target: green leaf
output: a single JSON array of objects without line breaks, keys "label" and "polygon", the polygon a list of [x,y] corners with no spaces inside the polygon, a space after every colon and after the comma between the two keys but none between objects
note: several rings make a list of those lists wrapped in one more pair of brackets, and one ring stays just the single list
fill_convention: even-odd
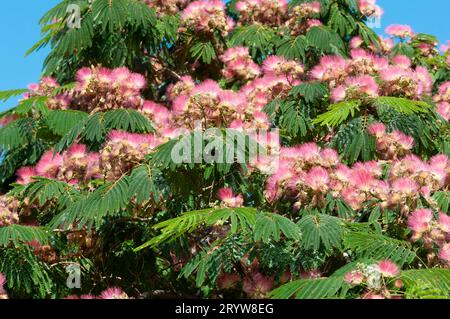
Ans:
[{"label": "green leaf", "polygon": [[302,233],[302,244],[305,249],[310,249],[319,250],[322,246],[326,251],[330,251],[336,248],[340,249],[342,245],[343,231],[343,222],[338,218],[332,216],[321,214],[311,214],[303,217],[298,224]]},{"label": "green leaf", "polygon": [[190,50],[190,52],[193,58],[198,59],[207,64],[210,64],[212,60],[216,58],[216,54],[215,49],[213,45],[210,41],[206,41],[204,42],[198,42],[194,44]]},{"label": "green leaf", "polygon": [[98,188],[87,196],[73,203],[55,217],[50,223],[50,227],[55,228],[63,227],[65,229],[70,229],[73,223],[77,223],[76,227],[80,229],[85,226],[89,229],[94,227],[99,228],[105,221],[105,219],[120,216],[127,216],[130,214],[126,209],[130,202],[128,176],[125,176],[113,182],[108,182]]},{"label": "green leaf", "polygon": [[191,233],[197,229],[202,225],[209,226],[219,223],[222,224],[231,221],[230,235],[236,233],[238,229],[248,229],[255,224],[256,212],[256,208],[246,207],[242,207],[240,208],[211,208],[189,212],[172,219],[164,221],[154,226],[154,229],[161,231],[161,234],[135,249],[137,251],[150,247],[154,248],[166,242],[174,240],[187,233]]},{"label": "green leaf", "polygon": [[0,246],[5,247],[12,243],[16,245],[16,244],[21,243],[28,243],[34,241],[34,240],[44,245],[48,243],[50,234],[45,228],[19,225],[9,225],[11,226],[0,227]]},{"label": "green leaf", "polygon": [[46,120],[47,124],[52,132],[58,135],[63,136],[66,134],[79,123],[84,121],[88,116],[88,114],[84,112],[73,110],[53,110],[48,113]]},{"label": "green leaf", "polygon": [[312,103],[320,100],[324,98],[328,94],[328,90],[327,86],[320,82],[306,82],[308,83],[303,83],[292,88],[289,94],[296,97],[303,96],[307,102]]},{"label": "green leaf", "polygon": [[305,53],[307,45],[306,37],[302,36],[298,36],[296,37],[284,37],[277,41],[276,46],[276,50],[277,54],[285,57],[288,59],[296,59],[304,61],[306,57]]},{"label": "green leaf", "polygon": [[11,98],[22,94],[27,92],[29,90],[25,89],[14,89],[16,90],[12,90],[0,91],[0,101],[5,102]]},{"label": "green leaf", "polygon": [[161,196],[161,192],[158,186],[155,181],[155,172],[148,166],[143,165],[134,169],[131,174],[129,180],[129,197],[132,198],[136,197],[137,204],[142,204],[150,200],[151,196],[157,202],[159,202]]},{"label": "green leaf", "polygon": [[[413,270],[402,271],[401,275],[401,279],[407,289],[406,293],[407,297],[412,294],[415,298],[421,297],[422,298],[450,298],[450,269],[415,269]],[[423,296],[425,292],[427,296]]]},{"label": "green leaf", "polygon": [[110,111],[106,112],[104,116],[105,122],[105,128],[108,130],[113,129],[126,131],[131,132],[148,133],[154,131],[152,124],[147,118],[136,110],[128,109],[117,109]]},{"label": "green leaf", "polygon": [[272,291],[270,295],[272,299],[288,299],[295,295],[295,299],[322,299],[336,297],[339,291],[344,284],[343,278],[339,277],[330,277],[328,278],[297,280],[284,285]]},{"label": "green leaf", "polygon": [[310,28],[306,35],[309,45],[314,47],[324,52],[328,53],[332,53],[336,54],[343,55],[344,49],[344,43],[336,32],[324,26],[317,26]]},{"label": "green leaf", "polygon": [[231,36],[230,42],[231,46],[245,46],[250,48],[251,55],[255,58],[259,54],[267,52],[271,50],[272,45],[272,41],[275,36],[274,31],[270,28],[266,26],[258,24],[254,24],[249,26],[240,26],[235,28]]},{"label": "green leaf", "polygon": [[363,258],[372,258],[378,260],[389,259],[401,266],[412,263],[417,257],[416,253],[411,248],[410,244],[404,241],[398,240],[379,234],[372,234],[364,232],[355,232],[347,232],[344,236],[344,242],[345,248],[350,250],[357,254],[358,257]]},{"label": "green leaf", "polygon": [[436,202],[442,212],[447,212],[447,214],[450,210],[450,191],[439,191],[435,193],[434,193],[432,197],[435,202]]},{"label": "green leaf", "polygon": [[333,104],[329,107],[329,111],[320,115],[315,119],[313,120],[313,124],[319,124],[323,126],[328,125],[333,126],[337,126],[348,119],[349,116],[354,117],[357,110],[358,112],[362,101],[356,100],[352,100],[350,101],[345,101]]},{"label": "green leaf", "polygon": [[375,107],[387,107],[393,108],[399,112],[407,114],[418,113],[427,113],[431,107],[428,103],[421,101],[415,101],[404,98],[392,97],[388,97],[384,96],[382,97],[378,97],[374,102]]},{"label": "green leaf", "polygon": [[271,213],[258,213],[256,218],[256,222],[254,227],[253,236],[255,242],[261,240],[265,243],[268,243],[272,239],[276,241],[280,241],[280,233],[284,235],[286,238],[294,240],[301,240],[301,234],[299,226],[293,222],[289,219],[280,215]]}]

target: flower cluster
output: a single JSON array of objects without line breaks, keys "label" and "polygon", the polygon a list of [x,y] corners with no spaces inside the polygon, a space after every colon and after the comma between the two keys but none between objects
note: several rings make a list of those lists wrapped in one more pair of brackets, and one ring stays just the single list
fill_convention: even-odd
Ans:
[{"label": "flower cluster", "polygon": [[303,65],[297,62],[292,60],[288,61],[284,57],[276,56],[269,56],[264,60],[263,65],[263,71],[266,76],[279,77],[285,77],[290,83],[294,84],[298,84],[298,82],[301,78],[305,72]]},{"label": "flower cluster", "polygon": [[[411,213],[408,219],[408,225],[413,233],[412,240],[417,241],[421,240],[423,243],[423,247],[429,252],[428,256],[428,262],[431,263],[437,258],[442,262],[450,267],[450,216],[440,212],[438,219],[436,220],[431,210],[422,208]],[[438,252],[437,256],[435,252],[436,248]]]},{"label": "flower cluster", "polygon": [[243,204],[243,200],[244,202],[242,195],[239,195],[235,196],[231,188],[220,188],[217,195],[222,202],[224,206],[232,208],[241,207]]},{"label": "flower cluster", "polygon": [[27,243],[31,248],[38,259],[47,263],[52,264],[56,262],[58,258],[55,250],[52,246],[43,244],[36,240]]},{"label": "flower cluster", "polygon": [[376,0],[358,0],[358,8],[362,14],[368,17],[381,17],[384,13],[382,8],[378,5],[376,4]]},{"label": "flower cluster", "polygon": [[17,119],[19,118],[15,115],[7,115],[7,116],[0,118],[0,127],[5,126]]},{"label": "flower cluster", "polygon": [[[181,95],[175,98],[172,105],[172,116],[175,127],[182,128],[186,128],[193,131],[198,120],[202,124],[202,128],[219,127],[227,127],[236,128],[241,127],[268,128],[270,125],[267,115],[261,110],[265,105],[267,100],[264,95],[264,100],[256,106],[251,100],[246,97],[252,94],[252,88],[248,86],[244,87],[241,91],[237,92],[229,90],[222,90],[217,82],[211,80],[207,80],[197,85],[188,95]],[[268,89],[266,85],[264,92]],[[256,80],[250,83],[258,81]]]},{"label": "flower cluster", "polygon": [[155,9],[156,12],[158,16],[169,15],[174,15],[181,11],[188,5],[189,1],[190,0],[144,0],[145,3],[151,8]]},{"label": "flower cluster", "polygon": [[234,21],[226,15],[226,7],[223,1],[217,0],[199,0],[191,3],[184,9],[181,15],[181,26],[192,31],[211,33],[215,31],[219,31],[225,37],[234,26]]},{"label": "flower cluster", "polygon": [[[249,298],[258,299],[267,298],[269,292],[272,290],[276,283],[275,276],[269,276],[263,273],[261,269],[260,264],[257,258],[250,262],[247,255],[241,261],[241,265],[243,268],[243,274],[236,273],[229,273],[222,271],[218,278],[218,287],[222,290],[242,289]],[[291,273],[287,272],[277,281],[284,283],[288,281]]]},{"label": "flower cluster", "polygon": [[1,272],[0,274],[0,300],[8,299],[8,295],[4,287],[6,283],[6,278]]},{"label": "flower cluster", "polygon": [[395,130],[391,133],[387,134],[385,125],[382,123],[374,123],[369,126],[368,130],[370,134],[376,137],[376,146],[379,153],[386,160],[394,160],[405,156],[411,153],[411,151],[414,145],[414,139],[410,137],[399,131]]},{"label": "flower cluster", "polygon": [[78,71],[76,75],[76,87],[72,93],[73,98],[72,107],[73,108],[89,112],[95,112],[121,108],[132,108],[136,109],[142,106],[143,101],[139,93],[146,87],[147,83],[145,79],[141,74],[133,73],[124,67],[113,69],[109,69],[101,67],[93,67],[91,68],[83,68]]},{"label": "flower cluster", "polygon": [[103,176],[108,180],[116,180],[128,172],[135,166],[143,161],[146,155],[148,154],[162,142],[153,134],[136,134],[119,131],[111,131],[103,148],[100,153],[100,170]]},{"label": "flower cluster", "polygon": [[386,29],[386,33],[391,36],[396,37],[403,39],[405,39],[409,37],[414,37],[415,33],[412,28],[408,25],[404,25],[394,24],[393,25],[389,25]]},{"label": "flower cluster", "polygon": [[45,104],[51,109],[67,109],[70,107],[71,99],[68,93],[64,93],[55,95],[54,92],[60,86],[54,78],[50,77],[43,77],[39,83],[30,84],[28,87],[29,92],[24,94],[24,100],[28,99],[32,97],[40,97],[38,96],[49,97]]},{"label": "flower cluster", "polygon": [[[375,264],[368,265],[364,264],[358,264],[356,269],[346,274],[344,278],[345,282],[354,287],[358,286],[362,286],[366,289],[361,299],[391,299],[390,286],[391,279],[397,277],[400,273],[399,267],[391,261],[387,260],[383,260]],[[400,288],[402,284],[401,280],[397,280],[393,283],[396,288]]]},{"label": "flower cluster", "polygon": [[17,224],[19,221],[19,215],[18,213],[20,205],[20,202],[14,198],[6,195],[0,195],[0,227],[8,226],[12,224]]},{"label": "flower cluster", "polygon": [[445,120],[450,121],[450,82],[445,82],[439,87],[438,94],[434,96],[434,100],[437,104],[437,111]]},{"label": "flower cluster", "polygon": [[53,149],[46,152],[34,167],[26,167],[20,168],[17,172],[17,183],[22,184],[27,184],[32,182],[34,176],[36,176],[64,181],[70,184],[78,184],[88,181],[93,178],[98,178],[100,173],[99,164],[99,155],[100,154],[88,151],[86,146],[82,144],[74,144],[66,151],[61,154],[55,154]]},{"label": "flower cluster", "polygon": [[[351,52],[351,59],[347,59],[337,56],[328,56],[322,57],[321,62],[310,71],[310,77],[313,79],[328,82],[332,93],[332,97],[334,101],[339,101],[357,98],[384,96],[397,96],[418,99],[422,96],[431,93],[433,80],[430,74],[426,68],[418,66],[413,70],[411,60],[405,56],[396,56],[390,61],[385,58],[378,56],[363,49],[353,49]],[[380,85],[374,80],[379,79]]]},{"label": "flower cluster", "polygon": [[[340,163],[338,155],[333,149],[320,149],[314,142],[294,147],[281,149],[278,169],[268,178],[265,194],[268,201],[291,202],[296,209],[307,206],[316,207],[324,207],[326,194],[330,194],[335,198],[341,198],[351,207],[356,210],[361,209],[369,201],[376,201],[381,208],[399,207],[405,215],[417,204],[417,200],[422,196],[431,202],[431,194],[441,189],[445,189],[449,185],[450,159],[445,155],[437,155],[431,158],[428,163],[413,155],[408,155],[401,159],[391,161],[388,180],[382,180],[384,162],[373,161],[361,163],[356,163],[352,168]],[[259,169],[259,165],[254,165]]]},{"label": "flower cluster", "polygon": [[236,9],[239,13],[240,16],[239,23],[248,24],[258,23],[273,26],[278,26],[283,20],[287,12],[288,8],[288,4],[286,0],[240,0],[236,2]]},{"label": "flower cluster", "polygon": [[226,50],[220,58],[223,63],[225,64],[225,68],[222,72],[225,78],[229,80],[232,79],[244,80],[245,81],[251,80],[259,76],[261,72],[260,68],[252,59],[249,54],[249,49],[246,47],[236,47]]},{"label": "flower cluster", "polygon": [[90,294],[78,296],[76,295],[71,295],[65,298],[66,299],[110,299],[108,300],[117,299],[130,299],[130,298],[121,288],[117,287],[112,287],[100,292],[102,293],[98,296],[97,296]]}]

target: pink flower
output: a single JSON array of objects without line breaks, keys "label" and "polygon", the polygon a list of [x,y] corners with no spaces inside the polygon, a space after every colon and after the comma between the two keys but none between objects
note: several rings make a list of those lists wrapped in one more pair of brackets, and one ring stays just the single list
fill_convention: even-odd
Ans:
[{"label": "pink flower", "polygon": [[368,128],[368,132],[372,135],[377,136],[375,137],[380,138],[386,134],[386,126],[382,123],[372,123]]},{"label": "pink flower", "polygon": [[336,166],[339,162],[339,156],[337,152],[333,149],[327,148],[328,149],[324,149],[320,152],[321,164],[322,165],[328,167]]},{"label": "pink flower", "polygon": [[397,192],[402,193],[408,196],[411,196],[416,194],[419,188],[416,182],[410,178],[406,177],[401,178],[397,179],[392,183],[392,188],[394,192]]},{"label": "pink flower", "polygon": [[352,49],[356,49],[361,47],[361,46],[364,42],[362,38],[360,36],[357,36],[353,37],[350,41],[350,46]]},{"label": "pink flower", "polygon": [[328,189],[329,177],[328,173],[324,168],[320,167],[313,167],[307,174],[305,180],[306,185],[308,186],[315,191],[324,192]]},{"label": "pink flower", "polygon": [[354,77],[349,78],[345,81],[345,85],[339,86],[332,90],[332,101],[337,102],[347,99],[355,99],[367,97],[372,98],[377,97],[378,95],[379,88],[372,76],[366,75]]},{"label": "pink flower", "polygon": [[359,271],[351,271],[345,275],[344,280],[347,283],[356,286],[361,284],[364,280],[364,275]]},{"label": "pink flower", "polygon": [[1,273],[0,274],[0,291],[2,290],[4,285],[5,285],[6,281],[6,277]]},{"label": "pink flower", "polygon": [[100,296],[100,299],[129,299],[128,295],[120,288],[116,287],[111,287],[113,288],[109,288],[103,291]]},{"label": "pink flower", "polygon": [[31,183],[33,181],[32,177],[38,175],[36,172],[34,167],[27,166],[29,167],[23,167],[18,170],[16,174],[18,178],[16,182],[19,184],[24,185]]},{"label": "pink flower", "polygon": [[444,260],[442,261],[450,262],[450,243],[447,243],[442,246],[440,251],[439,254],[439,259]]},{"label": "pink flower", "polygon": [[242,206],[243,202],[243,197],[242,195],[234,196],[233,192],[231,188],[220,188],[217,195],[220,200],[228,207],[234,208]]},{"label": "pink flower", "polygon": [[243,291],[249,295],[249,296],[256,297],[262,297],[273,288],[274,279],[271,277],[267,277],[258,272],[258,273],[254,274],[252,278],[246,278],[243,283]]},{"label": "pink flower", "polygon": [[42,176],[48,178],[55,178],[58,171],[60,167],[61,167],[63,163],[63,159],[62,155],[58,154],[57,153],[54,157],[54,150],[50,150],[45,153],[44,154],[39,161],[36,166],[36,171],[37,175]]},{"label": "pink flower", "polygon": [[408,226],[414,233],[414,239],[417,239],[421,237],[422,233],[426,232],[430,228],[433,217],[432,211],[428,209],[419,209],[409,215],[408,222]]},{"label": "pink flower", "polygon": [[446,215],[448,214],[440,213],[439,216],[439,226],[442,230],[443,231],[447,233],[450,233],[450,216]]},{"label": "pink flower", "polygon": [[410,59],[406,56],[402,55],[398,55],[393,58],[393,63],[396,65],[401,67],[405,69],[409,69],[411,67],[412,63]]},{"label": "pink flower", "polygon": [[437,108],[436,109],[437,113],[443,117],[446,121],[450,121],[450,103],[444,102],[442,102],[437,104]]},{"label": "pink flower", "polygon": [[385,277],[396,277],[399,273],[399,269],[397,265],[392,262],[388,260],[383,260],[385,261],[380,261],[377,265],[379,272]]},{"label": "pink flower", "polygon": [[234,274],[228,273],[221,273],[221,274],[218,278],[218,285],[220,289],[231,289],[235,287],[239,282],[241,279],[239,275],[235,273]]},{"label": "pink flower", "polygon": [[320,158],[320,150],[316,143],[307,143],[303,144],[298,147],[298,156],[304,161],[312,163],[318,161]]},{"label": "pink flower", "polygon": [[395,24],[388,26],[386,29],[386,33],[392,36],[403,38],[412,37],[414,34],[414,32],[411,27],[407,25],[402,25]]},{"label": "pink flower", "polygon": [[410,150],[413,148],[414,144],[414,138],[410,137],[399,131],[393,131],[392,134],[393,139],[404,149],[406,150]]}]

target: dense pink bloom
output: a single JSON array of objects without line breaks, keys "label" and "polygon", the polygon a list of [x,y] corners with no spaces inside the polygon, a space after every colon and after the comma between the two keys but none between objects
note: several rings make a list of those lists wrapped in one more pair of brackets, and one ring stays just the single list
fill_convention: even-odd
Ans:
[{"label": "dense pink bloom", "polygon": [[415,235],[416,236],[420,237],[421,234],[429,229],[431,221],[432,221],[433,217],[432,211],[428,209],[419,209],[417,210],[411,214],[408,220],[408,226],[414,231]]},{"label": "dense pink bloom", "polygon": [[368,130],[370,134],[375,136],[378,138],[380,138],[386,134],[386,126],[382,123],[374,123],[369,126]]},{"label": "dense pink bloom", "polygon": [[233,207],[231,208],[239,207],[243,205],[243,198],[240,194],[236,196],[233,193],[232,189],[230,188],[220,188],[217,195],[220,200],[228,207]]},{"label": "dense pink bloom", "polygon": [[396,277],[399,273],[399,269],[397,265],[392,262],[388,260],[383,260],[385,261],[379,261],[377,265],[378,269],[383,276],[386,277]]},{"label": "dense pink bloom", "polygon": [[345,82],[345,84],[336,88],[332,92],[332,101],[337,102],[348,99],[350,100],[355,99],[368,97],[369,98],[374,98],[378,96],[379,88],[373,77],[365,75],[354,77],[348,78]]},{"label": "dense pink bloom", "polygon": [[258,272],[258,273],[254,274],[251,278],[246,278],[243,283],[243,291],[249,295],[249,296],[258,298],[263,297],[272,289],[274,283],[274,279],[272,277],[268,277]]},{"label": "dense pink bloom", "polygon": [[412,63],[410,59],[406,56],[402,55],[398,55],[393,58],[392,61],[395,65],[399,66],[405,69],[409,69],[411,67]]},{"label": "dense pink bloom", "polygon": [[384,12],[382,8],[376,4],[376,0],[358,0],[358,7],[362,14],[363,14],[369,17],[374,16],[378,17],[382,16]]},{"label": "dense pink bloom", "polygon": [[19,169],[16,174],[18,178],[16,182],[23,185],[27,184],[33,181],[32,177],[38,175],[36,172],[34,167],[23,167]]},{"label": "dense pink bloom", "polygon": [[347,273],[344,278],[345,282],[352,285],[356,286],[361,284],[364,280],[364,275],[359,271],[354,271]]},{"label": "dense pink bloom", "polygon": [[405,38],[413,36],[415,34],[411,27],[407,25],[402,25],[395,24],[388,26],[386,29],[386,33],[392,36],[403,38]]},{"label": "dense pink bloom", "polygon": [[100,296],[100,299],[129,299],[129,298],[125,292],[120,288],[116,287],[111,287],[113,288],[109,288],[103,291]]},{"label": "dense pink bloom", "polygon": [[439,259],[444,260],[442,261],[450,262],[450,243],[445,243],[447,244],[443,245],[439,253]]},{"label": "dense pink bloom", "polygon": [[307,174],[305,178],[305,182],[307,186],[316,191],[326,191],[328,187],[329,177],[328,173],[324,168],[318,167],[313,167]]},{"label": "dense pink bloom", "polygon": [[436,110],[445,120],[450,121],[450,103],[444,102],[442,102],[437,104],[437,108]]},{"label": "dense pink bloom", "polygon": [[0,291],[1,291],[6,282],[6,278],[1,272],[0,274]]},{"label": "dense pink bloom", "polygon": [[439,216],[439,221],[438,219],[439,225],[443,232],[450,233],[450,216],[446,215],[448,214],[440,213]]}]

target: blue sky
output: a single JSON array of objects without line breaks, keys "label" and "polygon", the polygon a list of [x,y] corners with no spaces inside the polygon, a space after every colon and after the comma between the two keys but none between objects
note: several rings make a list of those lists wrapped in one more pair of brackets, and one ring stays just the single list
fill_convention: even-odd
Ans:
[{"label": "blue sky", "polygon": [[[49,50],[44,49],[25,58],[24,54],[30,47],[40,39],[40,33],[38,22],[43,14],[59,2],[59,0],[15,0],[13,1],[2,1],[0,15],[0,34],[2,40],[0,44],[0,90],[24,88],[30,83],[37,82],[40,76],[43,61]],[[450,0],[378,0],[379,4],[385,9],[385,14],[382,19],[382,28],[375,30],[379,33],[383,33],[385,27],[392,23],[409,24],[417,31],[437,35],[442,42],[447,41],[450,37]],[[0,104],[0,111],[15,105],[12,99],[5,104]]]}]

